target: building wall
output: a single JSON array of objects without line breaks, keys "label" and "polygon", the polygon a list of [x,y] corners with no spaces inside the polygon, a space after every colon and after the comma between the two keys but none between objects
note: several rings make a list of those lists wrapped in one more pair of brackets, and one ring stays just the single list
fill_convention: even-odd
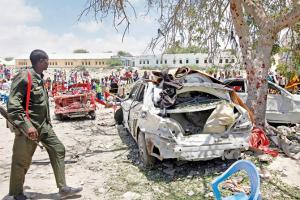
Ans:
[{"label": "building wall", "polygon": [[[62,67],[67,68],[71,68],[79,66],[92,67],[105,67],[109,66],[109,63],[110,59],[49,59],[49,68],[57,68]],[[16,67],[27,67],[31,66],[31,63],[29,59],[16,59],[15,62]]]},{"label": "building wall", "polygon": [[229,65],[235,67],[239,64],[236,57],[227,52],[223,52],[225,53],[221,53],[221,55],[213,57],[210,57],[206,54],[199,53],[193,54],[195,53],[181,54],[173,54],[155,55],[151,55],[139,56],[135,57],[134,61],[135,67],[170,67],[193,66],[197,66],[200,68],[204,68],[202,69],[212,66],[226,67],[224,66]]}]

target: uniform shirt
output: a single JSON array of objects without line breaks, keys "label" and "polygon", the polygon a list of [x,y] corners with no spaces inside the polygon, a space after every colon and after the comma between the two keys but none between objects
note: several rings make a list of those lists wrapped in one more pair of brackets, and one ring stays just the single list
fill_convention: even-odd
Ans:
[{"label": "uniform shirt", "polygon": [[[19,72],[15,77],[12,83],[7,108],[9,118],[16,123],[17,127],[26,132],[29,128],[33,126],[37,129],[39,133],[43,126],[47,122],[51,125],[50,115],[49,108],[49,103],[47,91],[45,90],[43,81],[42,77],[38,74],[31,67],[31,69]],[[28,70],[31,75],[32,85],[30,93],[29,109],[29,113],[30,119],[27,119],[25,112],[26,101],[26,97],[28,81]]]}]

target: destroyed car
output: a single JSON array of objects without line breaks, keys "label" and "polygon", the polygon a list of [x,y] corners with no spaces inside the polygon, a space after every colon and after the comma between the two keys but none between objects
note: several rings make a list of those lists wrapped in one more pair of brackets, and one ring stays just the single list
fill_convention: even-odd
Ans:
[{"label": "destroyed car", "polygon": [[[121,102],[121,108],[115,112],[115,119],[117,124],[123,124],[137,142],[139,149],[139,154],[144,167],[152,166],[156,158],[160,160],[174,158],[181,160],[197,161],[198,160],[208,160],[220,157],[228,159],[237,159],[240,155],[241,151],[248,148],[248,139],[252,128],[252,124],[248,111],[238,104],[233,102],[232,93],[233,91],[223,85],[217,80],[202,73],[191,70],[181,77],[177,76],[176,80],[180,79],[182,83],[176,90],[176,82],[159,81],[139,81],[134,84],[126,99]],[[170,95],[173,91],[174,96]]]},{"label": "destroyed car", "polygon": [[96,118],[95,112],[96,108],[95,99],[95,94],[90,88],[88,84],[74,84],[70,86],[69,86],[67,91],[65,91],[54,96],[55,107],[55,111],[54,112],[57,118],[60,120],[64,119],[66,117],[70,118],[83,117],[88,117],[92,119]]},{"label": "destroyed car", "polygon": [[[274,83],[269,81],[268,84],[268,94],[267,98],[266,117],[267,121],[271,123],[288,123],[295,124],[300,123],[300,96],[296,94],[292,94],[285,89]],[[248,96],[246,80],[241,78],[234,78],[230,79],[224,80],[224,84],[233,89],[234,89],[243,101],[246,102]]]}]

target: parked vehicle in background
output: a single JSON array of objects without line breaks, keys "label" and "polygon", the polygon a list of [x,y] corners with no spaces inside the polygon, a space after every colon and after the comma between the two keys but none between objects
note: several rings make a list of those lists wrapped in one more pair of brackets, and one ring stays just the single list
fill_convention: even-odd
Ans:
[{"label": "parked vehicle in background", "polygon": [[[202,73],[191,70],[186,75],[181,77],[183,82],[180,88],[174,90],[176,97],[174,97],[170,94],[174,88],[167,86],[177,84],[172,82],[165,84],[163,82],[140,80],[135,83],[126,99],[121,102],[121,108],[116,111],[115,116],[116,123],[123,124],[137,142],[139,149],[140,158],[145,167],[152,166],[155,158],[160,160],[172,158],[194,161],[201,160],[208,160],[219,157],[226,159],[237,159],[240,155],[241,151],[248,148],[248,138],[252,129],[252,125],[247,110],[232,101],[230,93],[232,90],[219,83],[219,81]],[[170,95],[162,99],[162,95],[166,92]],[[174,100],[166,103],[161,102],[166,101],[169,97]],[[170,72],[169,76],[177,77]],[[162,106],[169,103],[172,105],[166,106]]]},{"label": "parked vehicle in background", "polygon": [[95,93],[93,92],[88,84],[76,84],[69,86],[67,90],[54,96],[55,106],[55,110],[54,112],[57,118],[61,120],[65,118],[66,117],[70,118],[83,117],[88,117],[92,119],[96,119],[95,109],[96,111],[95,97]]},{"label": "parked vehicle in background", "polygon": [[[272,82],[268,81],[268,92],[266,112],[266,118],[268,122],[275,123],[289,123],[293,124],[300,123],[300,96],[296,94],[292,94],[285,89],[276,84]],[[241,99],[245,102],[248,96],[247,82],[246,79],[240,78],[234,78],[230,79],[224,80],[224,84],[233,89],[237,92]]]}]

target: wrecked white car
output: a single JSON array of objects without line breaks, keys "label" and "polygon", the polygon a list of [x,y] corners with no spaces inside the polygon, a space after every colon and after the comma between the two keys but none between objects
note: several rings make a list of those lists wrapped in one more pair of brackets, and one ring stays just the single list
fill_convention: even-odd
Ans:
[{"label": "wrecked white car", "polygon": [[[269,81],[268,84],[268,94],[267,99],[266,118],[268,122],[275,123],[288,123],[295,124],[300,123],[300,95],[292,94],[285,89],[276,84]],[[243,101],[246,102],[248,96],[247,91],[247,87],[246,80],[241,78],[234,78],[230,79],[224,80],[224,84],[233,89],[234,89]]]},{"label": "wrecked white car", "polygon": [[[116,111],[115,115],[115,119],[118,124],[123,124],[137,142],[139,149],[140,157],[145,167],[152,166],[156,157],[160,160],[172,158],[194,161],[201,160],[208,160],[219,157],[230,159],[237,159],[240,155],[241,151],[248,148],[248,141],[249,135],[252,129],[252,124],[247,111],[240,105],[233,103],[230,94],[233,91],[221,84],[216,83],[217,80],[196,71],[190,71],[180,78],[175,78],[169,82],[160,77],[157,81],[137,81],[125,100],[121,102],[121,108]],[[178,79],[182,80],[180,84],[175,83]],[[168,78],[173,77],[169,73]]]}]

